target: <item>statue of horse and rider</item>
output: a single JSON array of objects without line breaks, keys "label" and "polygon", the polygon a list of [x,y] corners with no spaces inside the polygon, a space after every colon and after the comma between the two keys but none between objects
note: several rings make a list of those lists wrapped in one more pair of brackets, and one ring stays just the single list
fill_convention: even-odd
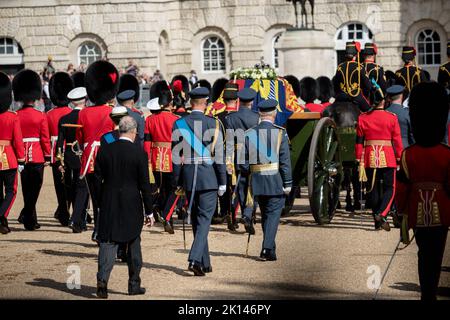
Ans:
[{"label": "statue of horse and rider", "polygon": [[299,28],[298,17],[297,3],[300,3],[301,7],[301,24],[300,28],[304,29],[308,29],[308,15],[306,7],[306,2],[309,2],[311,7],[312,30],[313,29],[315,28],[314,23],[314,0],[287,0],[287,2],[293,2],[294,6],[296,21],[296,27]]}]

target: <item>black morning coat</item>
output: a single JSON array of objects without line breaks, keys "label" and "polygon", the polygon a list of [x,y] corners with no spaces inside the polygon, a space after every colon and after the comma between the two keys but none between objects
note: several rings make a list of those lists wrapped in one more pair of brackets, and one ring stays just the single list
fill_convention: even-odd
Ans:
[{"label": "black morning coat", "polygon": [[95,166],[95,174],[102,184],[100,202],[100,209],[98,227],[98,237],[101,242],[128,242],[133,240],[140,236],[144,221],[144,207],[147,214],[151,214],[152,200],[148,164],[148,159],[146,154],[141,147],[126,140],[121,140],[101,147],[97,156]]}]

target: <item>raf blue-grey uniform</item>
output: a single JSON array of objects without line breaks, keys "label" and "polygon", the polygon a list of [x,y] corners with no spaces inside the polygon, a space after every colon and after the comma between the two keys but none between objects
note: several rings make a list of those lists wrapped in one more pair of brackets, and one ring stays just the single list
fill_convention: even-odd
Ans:
[{"label": "raf blue-grey uniform", "polygon": [[[233,134],[233,141],[228,141],[229,139],[230,130],[241,130],[244,132],[258,125],[259,121],[259,114],[255,112],[250,108],[244,107],[241,106],[237,112],[233,112],[226,116],[224,123],[225,128],[227,131],[227,157],[234,153],[234,165],[236,169],[236,174],[239,175],[239,164],[238,150],[244,147],[244,141],[240,142],[238,141],[240,134],[236,135]],[[252,219],[253,210],[256,210],[256,203],[252,206],[246,206],[247,200],[249,183],[248,178],[242,174],[238,182],[237,195],[243,218],[247,220],[250,223]],[[237,93],[241,102],[250,102],[254,100],[257,94],[256,91],[250,88],[245,88]]]},{"label": "raf blue-grey uniform", "polygon": [[[410,145],[415,143],[414,137],[413,137],[410,119],[409,113],[409,109],[404,107],[399,104],[391,104],[386,110],[392,113],[396,114],[399,122],[401,133],[403,147],[406,148]],[[399,85],[395,85],[390,87],[386,91],[386,93],[391,96],[395,96],[404,93],[404,87]]]},{"label": "raf blue-grey uniform", "polygon": [[[204,155],[212,152],[210,149],[214,139],[214,134],[204,134],[208,129],[210,132],[218,132],[216,146],[215,150],[223,150],[223,135],[220,127],[220,123],[213,118],[205,115],[200,111],[193,110],[191,113],[180,119],[175,122],[173,130],[173,170],[174,180],[177,186],[182,186],[186,193],[187,199],[191,199],[191,196],[194,191],[194,195],[191,212],[191,220],[194,236],[194,240],[189,255],[188,259],[190,263],[206,268],[211,268],[208,243],[208,235],[211,223],[217,204],[219,186],[226,186],[226,168],[223,152],[216,154],[212,153],[210,157]],[[193,143],[184,138],[180,133],[180,128],[183,128],[183,121],[190,129],[209,152],[203,152],[203,156],[194,150]],[[192,99],[207,98],[210,90],[200,87],[189,92]],[[195,167],[194,161],[198,161],[198,167],[195,190],[193,190],[193,186]],[[179,143],[183,143],[183,149],[191,151],[189,155],[183,152],[179,152]],[[182,165],[178,160],[181,153],[184,158]],[[201,132],[196,132],[195,128],[201,125]],[[218,125],[220,130],[215,131]]]},{"label": "raf blue-grey uniform", "polygon": [[[271,122],[266,120],[262,120],[259,125],[247,131],[245,135],[245,164],[240,166],[243,173],[250,174],[250,182],[252,193],[259,205],[262,216],[262,225],[264,236],[261,255],[262,257],[265,252],[276,258],[275,252],[276,248],[275,240],[282,210],[285,204],[285,197],[284,188],[292,188],[292,177],[288,136],[284,128],[275,125]],[[274,110],[278,104],[275,100],[269,99],[260,103],[258,107],[260,111],[269,111]]]},{"label": "raf blue-grey uniform", "polygon": [[[144,138],[145,120],[142,115],[138,113],[127,107],[128,115],[134,119],[136,121],[137,125],[137,129],[138,135],[136,136],[135,143],[143,148],[144,146]],[[135,91],[133,90],[126,90],[122,92],[121,92],[117,95],[117,99],[119,102],[133,99],[135,96]]]}]

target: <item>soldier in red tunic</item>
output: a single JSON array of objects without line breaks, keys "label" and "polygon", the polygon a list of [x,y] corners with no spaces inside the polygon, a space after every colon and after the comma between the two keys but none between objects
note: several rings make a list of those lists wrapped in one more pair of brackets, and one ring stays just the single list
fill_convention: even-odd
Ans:
[{"label": "soldier in red tunic", "polygon": [[71,226],[74,233],[81,233],[85,212],[85,202],[88,196],[91,196],[94,214],[94,227],[93,240],[95,240],[96,234],[96,224],[98,213],[98,199],[100,195],[100,183],[94,173],[95,160],[100,144],[101,137],[106,133],[114,130],[115,126],[110,117],[111,109],[118,90],[119,82],[119,74],[116,68],[110,63],[106,61],[100,60],[91,64],[87,70],[85,76],[85,84],[89,100],[94,104],[80,111],[78,119],[79,128],[77,128],[76,137],[79,144],[83,151],[81,162],[81,167],[80,182],[78,186]]},{"label": "soldier in red tunic", "polygon": [[[170,88],[165,81],[159,81],[152,86],[152,94],[151,98],[159,98],[159,104],[161,108],[159,111],[152,111],[152,115],[147,117],[145,127],[145,138],[144,149],[147,153],[149,158],[151,169],[154,175],[156,184],[159,190],[159,196],[157,202],[157,206],[162,213],[164,211],[169,195],[173,189],[172,162],[172,131],[174,123],[180,118],[171,112],[173,104],[173,96]],[[171,234],[173,230],[170,222],[164,220],[165,230]]]},{"label": "soldier in red tunic", "polygon": [[58,206],[54,215],[64,227],[68,225],[70,215],[68,209],[68,201],[63,182],[62,174],[59,169],[60,163],[56,158],[57,158],[58,151],[56,147],[58,138],[58,134],[59,122],[62,117],[70,113],[73,110],[68,106],[70,101],[67,97],[68,93],[73,89],[73,83],[71,77],[66,72],[58,72],[50,78],[49,87],[50,99],[55,107],[47,112],[47,117],[51,142],[51,163],[54,185],[58,203]]},{"label": "soldier in red tunic", "polygon": [[7,219],[11,208],[15,199],[17,191],[17,176],[18,166],[22,171],[25,159],[23,141],[19,118],[16,113],[8,110],[12,102],[12,89],[9,77],[0,71],[0,233],[5,234],[10,232]]},{"label": "soldier in red tunic", "polygon": [[21,173],[22,191],[24,204],[19,221],[23,221],[26,230],[35,230],[41,228],[37,220],[36,205],[42,185],[43,181],[44,166],[48,165],[51,157],[50,138],[46,114],[34,108],[35,104],[41,99],[42,89],[41,79],[37,73],[26,69],[19,72],[12,81],[14,96],[16,101],[23,103],[22,107],[18,112],[18,116],[20,120],[24,146],[25,156],[25,168]]},{"label": "soldier in red tunic", "polygon": [[[410,229],[414,230],[418,251],[418,268],[421,291],[421,299],[426,300],[436,300],[442,263],[450,222],[450,148],[442,143],[445,133],[449,108],[445,89],[436,83],[419,83],[411,91],[409,104],[412,129],[416,143],[405,149],[402,155],[400,170],[398,176],[398,187],[396,195],[396,199],[399,212],[403,214],[404,225],[403,231]],[[406,233],[402,232],[403,243],[410,243]],[[429,111],[429,106],[433,106],[433,112]]]},{"label": "soldier in red tunic", "polygon": [[395,191],[395,175],[398,164],[403,148],[399,124],[396,115],[388,111],[384,110],[385,100],[383,92],[379,85],[372,79],[374,86],[371,91],[370,96],[370,102],[374,109],[370,112],[360,115],[357,126],[356,158],[359,163],[360,175],[365,172],[368,179],[369,199],[374,217],[376,230],[382,228],[387,231],[390,231],[390,227],[387,221],[387,217],[394,199]]}]

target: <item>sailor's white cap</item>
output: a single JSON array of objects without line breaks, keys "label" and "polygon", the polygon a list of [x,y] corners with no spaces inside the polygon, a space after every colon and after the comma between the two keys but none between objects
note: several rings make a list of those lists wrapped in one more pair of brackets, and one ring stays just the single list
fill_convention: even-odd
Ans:
[{"label": "sailor's white cap", "polygon": [[74,101],[81,100],[87,97],[87,92],[85,87],[77,87],[70,91],[67,96],[68,99]]},{"label": "sailor's white cap", "polygon": [[117,106],[113,108],[111,112],[111,116],[115,116],[126,115],[128,114],[128,111],[126,107],[122,106]]},{"label": "sailor's white cap", "polygon": [[153,99],[149,100],[146,107],[151,111],[156,111],[161,110],[161,106],[159,104],[159,99],[158,97]]}]

